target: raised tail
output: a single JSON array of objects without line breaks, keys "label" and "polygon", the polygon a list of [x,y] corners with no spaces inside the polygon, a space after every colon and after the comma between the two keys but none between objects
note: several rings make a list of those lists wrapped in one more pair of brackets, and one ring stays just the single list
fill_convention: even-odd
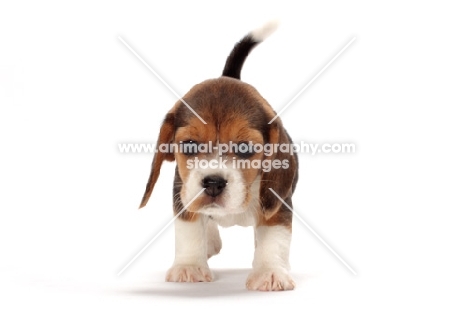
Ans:
[{"label": "raised tail", "polygon": [[222,76],[225,76],[241,80],[240,74],[244,63],[247,57],[253,48],[263,41],[277,29],[278,23],[277,21],[272,21],[257,29],[252,31],[239,41],[234,47],[227,59],[223,71]]}]

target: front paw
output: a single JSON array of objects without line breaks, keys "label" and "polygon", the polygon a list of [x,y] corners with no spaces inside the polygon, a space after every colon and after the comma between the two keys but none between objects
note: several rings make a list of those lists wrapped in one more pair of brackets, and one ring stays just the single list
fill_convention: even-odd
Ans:
[{"label": "front paw", "polygon": [[212,282],[212,275],[210,270],[207,266],[189,265],[175,265],[169,269],[166,275],[166,281],[169,282]]},{"label": "front paw", "polygon": [[246,286],[248,290],[271,291],[277,291],[292,290],[295,288],[295,284],[288,272],[284,269],[280,268],[275,269],[269,268],[262,269],[254,269],[249,275],[247,279]]}]

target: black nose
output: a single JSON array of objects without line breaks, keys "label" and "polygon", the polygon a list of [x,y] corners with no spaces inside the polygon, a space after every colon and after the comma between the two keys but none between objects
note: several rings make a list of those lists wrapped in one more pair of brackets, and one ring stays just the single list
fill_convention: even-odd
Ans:
[{"label": "black nose", "polygon": [[219,195],[223,190],[226,186],[227,182],[224,178],[214,175],[213,175],[205,177],[202,181],[202,185],[205,189],[205,193],[212,197],[215,197]]}]

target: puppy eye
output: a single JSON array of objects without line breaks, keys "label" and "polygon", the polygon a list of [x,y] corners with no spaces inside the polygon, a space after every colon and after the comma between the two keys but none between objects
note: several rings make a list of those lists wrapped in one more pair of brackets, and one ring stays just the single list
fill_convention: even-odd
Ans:
[{"label": "puppy eye", "polygon": [[246,142],[241,142],[237,144],[237,150],[235,150],[235,154],[239,157],[244,159],[249,158],[255,154],[255,153],[253,150],[253,146],[250,144]]},{"label": "puppy eye", "polygon": [[192,156],[197,154],[198,152],[198,142],[191,140],[187,140],[189,141],[185,141],[181,142],[180,147],[180,152],[187,156]]}]

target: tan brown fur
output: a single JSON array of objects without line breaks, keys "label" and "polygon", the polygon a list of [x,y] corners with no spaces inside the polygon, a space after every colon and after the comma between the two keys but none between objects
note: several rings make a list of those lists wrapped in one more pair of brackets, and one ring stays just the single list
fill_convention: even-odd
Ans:
[{"label": "tan brown fur", "polygon": [[[158,140],[158,144],[192,140],[202,143],[212,142],[214,146],[218,143],[240,142],[265,143],[292,143],[278,118],[269,126],[268,121],[275,116],[274,111],[264,98],[251,86],[236,79],[223,77],[216,79],[208,80],[195,86],[185,95],[184,99],[208,124],[204,124],[179,101],[167,115],[163,123]],[[297,178],[297,157],[279,152],[268,157],[261,153],[253,156],[248,160],[261,159],[271,159],[288,160],[290,165],[289,169],[272,170],[267,173],[257,169],[244,169],[242,173],[247,187],[260,175],[261,179],[260,200],[258,225],[282,225],[291,228],[291,213],[276,197],[268,188],[273,188],[286,202],[290,200]],[[171,161],[175,159],[177,163],[176,176],[182,185],[179,191],[183,191],[183,185],[189,174],[186,164],[188,157],[179,152],[168,154],[157,153],[154,157],[150,176],[142,202],[141,207],[146,205],[159,175],[159,171],[163,161]],[[206,205],[207,199],[200,195],[180,217],[185,220],[193,220],[197,218],[196,211]],[[174,213],[180,212],[180,199],[174,203]],[[217,154],[201,154],[199,158],[216,158]],[[248,202],[250,198],[246,197],[244,203]],[[228,154],[230,158],[236,155]]]}]

